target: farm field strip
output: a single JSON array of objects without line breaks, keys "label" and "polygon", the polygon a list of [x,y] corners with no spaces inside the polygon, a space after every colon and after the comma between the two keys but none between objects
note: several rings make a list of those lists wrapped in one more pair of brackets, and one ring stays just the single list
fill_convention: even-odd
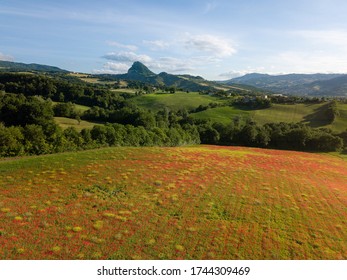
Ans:
[{"label": "farm field strip", "polygon": [[347,259],[347,161],[328,155],[237,147],[195,146],[175,148],[110,148],[72,153],[0,160],[0,259]]}]

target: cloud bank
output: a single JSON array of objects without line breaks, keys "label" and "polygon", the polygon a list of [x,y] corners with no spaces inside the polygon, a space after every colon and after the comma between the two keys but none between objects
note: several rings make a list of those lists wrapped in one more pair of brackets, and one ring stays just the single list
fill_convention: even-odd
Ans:
[{"label": "cloud bank", "polygon": [[235,47],[226,39],[215,36],[209,34],[195,35],[186,34],[186,39],[184,40],[185,48],[209,53],[217,57],[223,57],[230,56],[236,53]]}]

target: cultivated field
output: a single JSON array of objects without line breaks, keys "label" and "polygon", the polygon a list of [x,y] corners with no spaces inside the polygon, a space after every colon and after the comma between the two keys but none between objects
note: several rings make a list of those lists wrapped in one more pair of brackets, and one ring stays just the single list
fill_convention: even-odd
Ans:
[{"label": "cultivated field", "polygon": [[0,160],[0,259],[347,259],[347,162],[335,156],[285,151],[232,147],[197,146],[177,148],[110,148],[73,153]]}]

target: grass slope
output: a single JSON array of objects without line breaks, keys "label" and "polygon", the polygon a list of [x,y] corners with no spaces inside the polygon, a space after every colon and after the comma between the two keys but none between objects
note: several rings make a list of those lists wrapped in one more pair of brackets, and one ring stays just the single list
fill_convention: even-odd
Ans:
[{"label": "grass slope", "polygon": [[80,123],[75,119],[68,118],[62,117],[54,117],[55,122],[63,129],[65,129],[69,127],[73,127],[78,131],[80,131],[85,128],[88,129],[92,129],[94,125],[97,125],[98,123],[91,122],[82,120],[81,119]]},{"label": "grass slope", "polygon": [[[84,112],[90,109],[91,107],[83,105],[73,103],[73,104],[75,107],[76,111],[77,111],[82,114]],[[60,102],[52,101],[53,106],[57,104],[60,104],[64,102]]]},{"label": "grass slope", "polygon": [[187,92],[177,92],[174,94],[149,94],[133,98],[132,100],[139,106],[149,109],[157,111],[158,110],[163,109],[163,107],[167,107],[174,110],[185,109],[189,110],[197,107],[200,105],[206,105],[212,102],[221,102],[219,98],[211,96],[205,95],[201,95],[196,92],[185,93]]},{"label": "grass slope", "polygon": [[232,147],[197,146],[178,148],[110,148],[90,151],[6,160],[0,160],[0,259],[347,259],[347,162],[334,156],[284,151]]},{"label": "grass slope", "polygon": [[347,129],[347,104],[338,104],[339,115],[336,119],[332,125],[332,129],[336,130],[337,131],[346,131]]},{"label": "grass slope", "polygon": [[250,117],[251,115],[250,111],[248,110],[243,110],[236,107],[228,106],[224,106],[226,107],[220,107],[209,109],[196,113],[191,114],[192,117],[200,119],[210,119],[215,122],[219,122],[225,124],[229,124],[233,118],[237,116]]},{"label": "grass slope", "polygon": [[221,107],[209,109],[208,110],[192,114],[194,118],[209,119],[226,124],[230,123],[231,119],[238,115],[246,117],[248,116],[253,118],[260,124],[275,122],[295,122],[293,123],[301,122],[313,127],[323,127],[330,128],[337,132],[341,132],[347,129],[347,104],[339,104],[340,115],[331,125],[324,113],[324,107],[326,103],[322,104],[301,104],[289,105],[275,104],[271,107],[266,109],[252,110],[245,110],[235,107]]}]

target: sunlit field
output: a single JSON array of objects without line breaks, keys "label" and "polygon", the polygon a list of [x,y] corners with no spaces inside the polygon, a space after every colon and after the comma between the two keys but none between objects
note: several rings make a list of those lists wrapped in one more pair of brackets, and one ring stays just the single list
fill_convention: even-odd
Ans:
[{"label": "sunlit field", "polygon": [[237,147],[196,146],[175,148],[111,148],[53,155],[0,160],[0,259],[347,259],[347,162],[335,156],[286,151],[267,150]]}]

